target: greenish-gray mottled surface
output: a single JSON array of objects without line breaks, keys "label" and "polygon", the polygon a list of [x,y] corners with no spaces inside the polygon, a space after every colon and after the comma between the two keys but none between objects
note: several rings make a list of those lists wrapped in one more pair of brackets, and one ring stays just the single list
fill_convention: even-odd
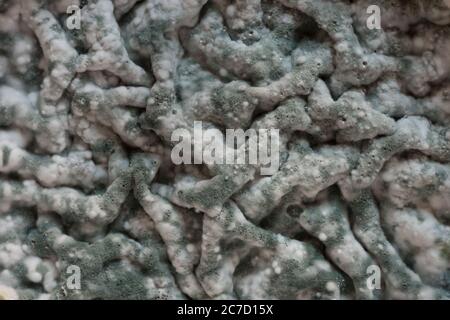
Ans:
[{"label": "greenish-gray mottled surface", "polygon": [[[450,299],[450,0],[89,0],[0,0],[0,299]],[[213,129],[279,129],[280,167],[270,176],[261,175],[261,164],[230,164],[174,165],[170,158],[172,133],[178,128],[192,132],[195,120]],[[67,22],[69,5],[81,8],[80,30],[71,30]],[[381,8],[381,29],[370,29],[367,24],[371,4]]]}]

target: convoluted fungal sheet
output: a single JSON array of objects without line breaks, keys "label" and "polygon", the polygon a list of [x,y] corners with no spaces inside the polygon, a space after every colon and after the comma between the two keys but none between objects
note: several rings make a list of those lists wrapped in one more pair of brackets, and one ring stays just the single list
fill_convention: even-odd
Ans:
[{"label": "convoluted fungal sheet", "polygon": [[0,0],[0,299],[450,299],[450,0]]}]

